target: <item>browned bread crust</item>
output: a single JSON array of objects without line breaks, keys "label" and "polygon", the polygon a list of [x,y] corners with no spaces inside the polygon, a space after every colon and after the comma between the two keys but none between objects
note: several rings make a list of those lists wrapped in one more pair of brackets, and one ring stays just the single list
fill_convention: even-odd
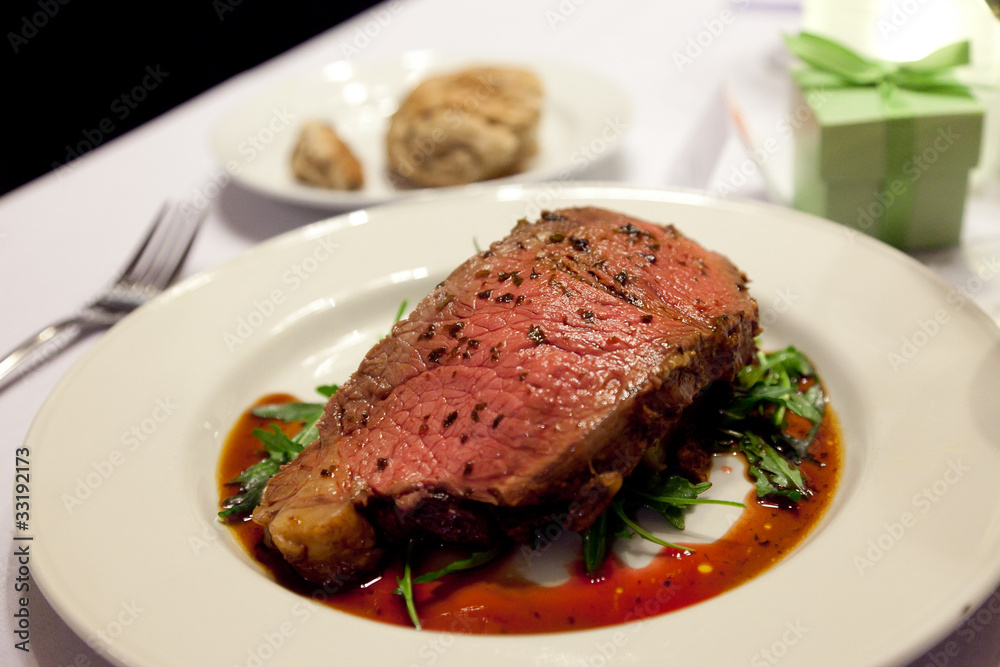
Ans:
[{"label": "browned bread crust", "polygon": [[543,88],[537,76],[528,70],[496,67],[474,67],[454,73],[426,79],[412,91],[392,117],[387,135],[387,153],[390,172],[408,184],[426,187],[436,187],[471,183],[519,172],[537,151],[536,133],[542,108]]}]

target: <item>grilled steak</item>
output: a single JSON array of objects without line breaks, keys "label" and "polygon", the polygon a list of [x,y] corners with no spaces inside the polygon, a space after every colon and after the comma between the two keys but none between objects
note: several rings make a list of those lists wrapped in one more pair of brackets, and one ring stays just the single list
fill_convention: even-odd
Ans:
[{"label": "grilled steak", "polygon": [[566,529],[583,530],[602,512],[649,447],[662,445],[697,395],[715,380],[729,380],[754,357],[758,307],[746,289],[746,277],[729,261],[666,227],[596,208],[575,208],[546,213],[535,223],[520,221],[510,235],[462,264],[366,355],[359,368],[327,404],[318,439],[272,479],[253,518],[266,527],[267,538],[305,578],[324,584],[349,582],[376,570],[386,549],[412,535],[430,533],[445,541],[483,546],[505,536],[524,541],[538,525],[557,519]]}]

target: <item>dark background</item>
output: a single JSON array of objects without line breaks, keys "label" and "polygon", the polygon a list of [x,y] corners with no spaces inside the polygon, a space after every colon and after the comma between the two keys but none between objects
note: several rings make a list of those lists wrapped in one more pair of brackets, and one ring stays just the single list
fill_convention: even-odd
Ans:
[{"label": "dark background", "polygon": [[[166,4],[93,0],[3,0],[0,4],[0,26],[4,36],[0,49],[0,126],[5,131],[0,156],[0,194],[6,193],[84,152],[142,124],[232,76],[265,61],[378,3],[373,0],[300,0],[279,3],[248,0],[177,0]],[[154,85],[139,105],[128,94],[144,82]],[[169,85],[155,86],[155,67],[169,74]]]}]

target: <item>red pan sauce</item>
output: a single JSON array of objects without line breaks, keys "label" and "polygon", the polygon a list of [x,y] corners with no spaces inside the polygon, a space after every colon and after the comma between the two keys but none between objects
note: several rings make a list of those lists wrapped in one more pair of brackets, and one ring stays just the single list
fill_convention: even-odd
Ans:
[{"label": "red pan sauce", "polygon": [[[741,584],[767,570],[795,548],[816,527],[835,492],[842,456],[839,429],[834,411],[828,408],[817,437],[800,467],[815,493],[792,507],[781,507],[758,500],[751,489],[738,519],[722,538],[711,544],[695,545],[695,553],[665,549],[647,566],[637,570],[620,564],[612,555],[595,574],[586,574],[581,557],[572,564],[568,582],[548,588],[526,580],[517,567],[527,558],[544,558],[544,541],[537,552],[527,547],[513,547],[507,556],[477,570],[455,573],[433,582],[415,585],[415,600],[423,629],[478,634],[518,634],[556,632],[606,626],[655,616],[709,599]],[[340,611],[387,623],[411,626],[402,596],[392,593],[403,570],[398,558],[382,574],[363,586],[345,591],[326,590],[302,579],[279,555],[264,544],[262,528],[248,519],[230,525],[242,547],[281,585]],[[220,501],[230,495],[235,488],[227,482],[264,457],[252,430],[276,424],[290,434],[302,426],[252,416],[248,409],[231,431],[223,451],[217,475]],[[440,568],[455,558],[469,554],[451,551],[437,554],[415,564],[415,575]],[[294,401],[293,396],[279,394],[262,397],[256,405]]]}]

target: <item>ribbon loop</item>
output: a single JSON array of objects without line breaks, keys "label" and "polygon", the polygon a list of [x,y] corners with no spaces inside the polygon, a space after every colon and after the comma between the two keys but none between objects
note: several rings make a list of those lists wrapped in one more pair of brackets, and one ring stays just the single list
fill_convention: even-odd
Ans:
[{"label": "ribbon loop", "polygon": [[903,69],[913,71],[933,71],[950,69],[970,63],[970,45],[968,40],[954,43],[938,49],[922,59],[901,65]]},{"label": "ribbon loop", "polygon": [[803,32],[798,35],[784,37],[788,48],[803,61],[817,69],[837,76],[855,85],[874,85],[886,75],[885,69],[879,62],[866,58],[838,43],[813,33]]},{"label": "ribbon loop", "polygon": [[785,42],[791,52],[808,65],[829,76],[815,79],[817,87],[831,87],[832,82],[838,84],[832,87],[872,86],[883,88],[887,85],[914,90],[952,95],[971,95],[970,87],[955,79],[951,71],[956,67],[969,64],[970,45],[967,40],[947,45],[916,61],[898,63],[866,57],[837,42],[813,33],[802,32],[797,35],[785,35]]}]

